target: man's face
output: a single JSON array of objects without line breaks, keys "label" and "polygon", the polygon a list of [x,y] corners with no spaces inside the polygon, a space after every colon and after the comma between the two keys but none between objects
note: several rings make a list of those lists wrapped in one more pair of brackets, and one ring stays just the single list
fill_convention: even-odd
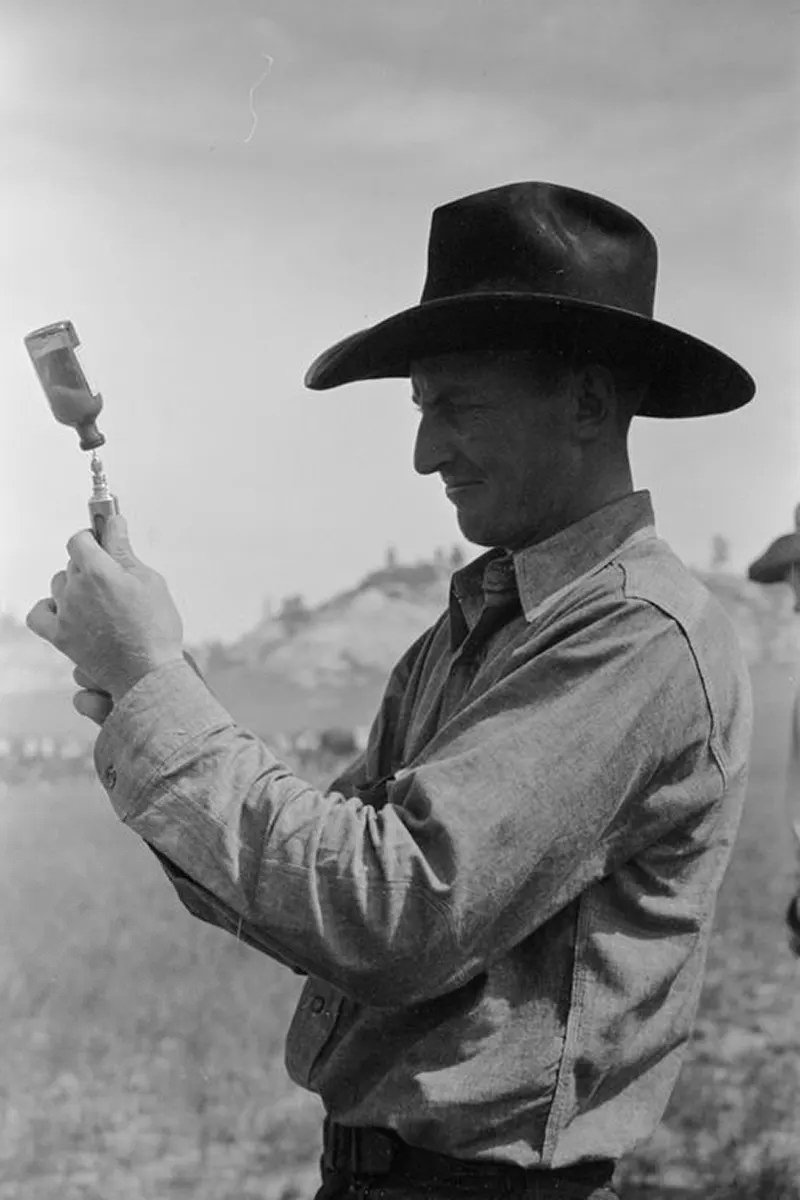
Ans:
[{"label": "man's face", "polygon": [[443,355],[413,363],[411,373],[412,397],[421,415],[414,453],[414,468],[421,474],[440,473],[463,535],[470,541],[483,546],[501,546],[512,550],[547,537],[569,523],[568,511],[579,464],[576,447],[570,433],[571,410],[565,381],[553,381],[553,372],[537,371],[528,356],[474,354]]}]

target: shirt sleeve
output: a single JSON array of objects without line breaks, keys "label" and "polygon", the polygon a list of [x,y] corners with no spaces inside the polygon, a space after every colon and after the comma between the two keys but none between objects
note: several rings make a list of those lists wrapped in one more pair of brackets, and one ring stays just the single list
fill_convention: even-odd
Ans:
[{"label": "shirt sleeve", "polygon": [[367,1004],[392,1006],[422,1001],[463,984],[622,861],[719,800],[724,788],[723,768],[708,747],[711,722],[707,700],[685,634],[671,618],[646,601],[603,596],[590,611],[568,617],[546,642],[529,638],[499,677],[443,726],[420,758],[395,775],[380,809],[337,791],[322,793],[294,775],[258,738],[240,727],[185,663],[168,664],[139,681],[108,719],[95,746],[97,770],[121,819],[255,936],[258,947],[299,971],[317,976]]}]

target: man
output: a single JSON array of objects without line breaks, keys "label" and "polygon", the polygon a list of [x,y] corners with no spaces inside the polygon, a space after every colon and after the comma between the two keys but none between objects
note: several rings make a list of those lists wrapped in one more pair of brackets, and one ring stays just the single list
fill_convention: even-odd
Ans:
[{"label": "man", "polygon": [[[781,536],[771,543],[763,555],[752,563],[747,572],[751,580],[763,584],[788,583],[794,594],[794,612],[800,612],[800,505],[796,505],[794,514],[795,528],[792,533]],[[786,808],[788,820],[796,841],[800,866],[800,689],[795,695],[791,720],[789,757],[786,782]],[[790,947],[796,955],[800,956],[800,889],[790,899],[786,912],[786,919]]]},{"label": "man", "polygon": [[625,439],[632,416],[676,417],[728,411],[751,400],[751,377],[722,353],[652,319],[656,245],[640,221],[602,199],[551,184],[527,183],[492,189],[435,210],[422,303],[337,344],[312,364],[306,383],[316,389],[382,376],[409,376],[420,417],[414,467],[441,476],[465,537],[489,550],[454,575],[448,611],[407,652],[391,676],[365,752],[324,795],[297,778],[219,705],[182,658],[181,623],[161,578],[134,558],[121,520],[112,521],[104,550],[84,531],[69,540],[69,562],[28,622],[77,663],[78,710],[105,723],[96,745],[96,767],[118,814],[153,848],[187,907],[309,977],[288,1034],[286,1064],[294,1081],[321,1094],[326,1110],[321,1197],[607,1197],[618,1157],[656,1127],[675,1081],[694,1016],[716,894],[730,854],[744,793],[751,723],[748,678],[734,632],[718,605],[655,534],[649,495],[633,489]]}]

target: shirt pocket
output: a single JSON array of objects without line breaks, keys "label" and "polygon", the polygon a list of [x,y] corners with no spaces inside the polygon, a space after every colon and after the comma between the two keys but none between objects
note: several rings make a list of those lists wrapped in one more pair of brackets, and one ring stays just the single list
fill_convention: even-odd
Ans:
[{"label": "shirt pocket", "polygon": [[313,1082],[314,1070],[319,1058],[334,1032],[342,1003],[342,996],[335,988],[314,977],[309,977],[304,985],[287,1034],[284,1063],[290,1078],[297,1084],[309,1090],[317,1090]]}]

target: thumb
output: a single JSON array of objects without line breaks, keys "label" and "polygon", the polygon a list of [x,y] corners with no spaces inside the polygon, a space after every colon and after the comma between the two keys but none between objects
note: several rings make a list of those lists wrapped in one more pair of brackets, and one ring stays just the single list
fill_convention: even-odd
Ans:
[{"label": "thumb", "polygon": [[127,520],[120,514],[114,514],[107,517],[102,532],[102,544],[107,553],[122,567],[130,567],[138,565],[138,560],[131,546],[128,533]]},{"label": "thumb", "polygon": [[98,725],[102,726],[114,707],[111,697],[106,693],[87,689],[79,691],[73,696],[73,706],[79,714],[91,720]]}]

